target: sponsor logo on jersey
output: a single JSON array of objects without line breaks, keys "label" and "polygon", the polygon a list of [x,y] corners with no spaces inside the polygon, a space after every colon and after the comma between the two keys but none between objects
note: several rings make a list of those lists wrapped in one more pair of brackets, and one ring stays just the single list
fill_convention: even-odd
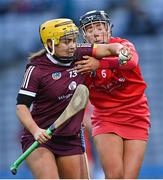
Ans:
[{"label": "sponsor logo on jersey", "polygon": [[63,95],[58,97],[59,100],[67,99],[71,97],[73,94],[66,94],[68,95]]},{"label": "sponsor logo on jersey", "polygon": [[69,88],[68,86],[69,90],[75,90],[77,86],[77,83],[74,81],[73,81],[69,84]]},{"label": "sponsor logo on jersey", "polygon": [[81,43],[76,45],[78,46],[76,47],[92,47],[92,44],[88,43]]},{"label": "sponsor logo on jersey", "polygon": [[57,80],[61,78],[61,72],[54,72],[56,73],[52,73],[52,78],[55,80]]},{"label": "sponsor logo on jersey", "polygon": [[[111,78],[109,82],[107,78],[106,81],[102,81],[100,82],[102,83],[98,82],[98,78],[97,81],[92,82],[89,86],[89,89],[93,89],[96,88],[96,90],[101,91],[105,91],[107,93],[113,92],[112,91],[117,89],[123,87],[126,80],[124,77],[117,77],[115,76]],[[104,77],[103,79],[105,79]]]}]

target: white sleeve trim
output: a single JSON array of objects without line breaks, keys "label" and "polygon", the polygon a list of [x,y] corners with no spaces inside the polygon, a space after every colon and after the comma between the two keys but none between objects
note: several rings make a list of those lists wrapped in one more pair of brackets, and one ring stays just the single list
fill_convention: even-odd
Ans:
[{"label": "white sleeve trim", "polygon": [[35,66],[29,66],[24,75],[23,83],[22,84],[22,88],[27,88],[28,86],[28,85],[30,78],[31,75],[33,70],[34,70]]},{"label": "white sleeve trim", "polygon": [[27,95],[33,97],[37,96],[36,95],[36,93],[24,90],[20,89],[22,90],[19,90],[19,94],[22,94]]}]

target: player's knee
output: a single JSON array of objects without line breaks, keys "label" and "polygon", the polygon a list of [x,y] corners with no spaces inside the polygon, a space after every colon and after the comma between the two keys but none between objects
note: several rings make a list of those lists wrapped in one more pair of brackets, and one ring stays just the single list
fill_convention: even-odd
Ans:
[{"label": "player's knee", "polygon": [[137,179],[139,174],[139,170],[135,169],[132,170],[128,171],[130,170],[126,171],[125,169],[124,173],[124,177],[122,178],[127,179]]},{"label": "player's knee", "polygon": [[108,179],[122,179],[123,177],[123,172],[124,174],[123,169],[123,167],[119,166],[115,167],[113,167],[109,169],[108,168],[105,172],[105,178]]}]

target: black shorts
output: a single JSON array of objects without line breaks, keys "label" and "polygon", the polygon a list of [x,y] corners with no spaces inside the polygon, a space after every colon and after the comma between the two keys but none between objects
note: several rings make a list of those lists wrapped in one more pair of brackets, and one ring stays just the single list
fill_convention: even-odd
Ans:
[{"label": "black shorts", "polygon": [[[52,138],[44,144],[40,144],[39,147],[45,147],[51,151],[56,157],[59,156],[65,156],[72,155],[83,154],[83,150],[82,143],[80,136],[81,135],[74,135],[72,136],[52,136]],[[31,136],[27,136],[29,137],[23,137],[21,141],[23,153],[24,152],[32,145],[32,143],[35,141],[33,137]]]}]

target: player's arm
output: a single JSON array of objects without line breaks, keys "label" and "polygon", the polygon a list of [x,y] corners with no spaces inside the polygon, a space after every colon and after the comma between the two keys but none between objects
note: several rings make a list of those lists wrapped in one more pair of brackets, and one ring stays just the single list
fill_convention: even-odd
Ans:
[{"label": "player's arm", "polygon": [[93,51],[93,52],[92,56],[97,58],[98,59],[109,56],[118,56],[120,52],[120,51],[123,47],[123,45],[119,43],[114,43],[110,44],[94,44]]},{"label": "player's arm", "polygon": [[99,68],[105,68],[116,69],[114,68],[121,69],[130,70],[135,68],[137,66],[139,59],[138,54],[133,44],[126,40],[124,40],[123,42],[122,40],[122,45],[125,47],[130,49],[130,56],[131,56],[130,60],[123,64],[120,64],[119,61],[119,57],[115,56],[117,57],[105,57],[101,59],[99,64]]},{"label": "player's arm", "polygon": [[[130,50],[129,48],[119,43],[113,43],[111,44],[102,44],[94,45],[92,56],[95,56],[93,57],[89,56],[85,55],[86,56],[82,56],[82,60],[78,61],[74,64],[76,64],[75,70],[76,68],[78,72],[85,73],[93,71],[99,68],[99,67],[104,68],[116,68],[120,66],[118,65],[123,65],[123,64],[128,62],[129,61],[131,57]],[[96,58],[100,58],[100,57],[107,57],[105,60],[105,58],[101,61],[97,60]],[[110,57],[107,56],[112,56]]]},{"label": "player's arm", "polygon": [[44,129],[39,128],[35,121],[34,121],[30,112],[29,108],[32,103],[34,99],[35,98],[27,95],[19,94],[18,93],[17,99],[16,112],[17,116],[24,127],[34,136],[35,140],[37,140],[41,145],[41,143],[45,143],[48,139],[52,138],[46,134]]},{"label": "player's arm", "polygon": [[38,129],[39,128],[33,119],[29,110],[29,109],[26,104],[17,104],[16,107],[16,111],[17,117],[18,117],[20,121],[27,130],[33,135],[35,134],[35,133]]},{"label": "player's arm", "polygon": [[[39,128],[35,122],[32,117],[29,109],[34,99],[34,97],[23,94],[21,94],[21,90],[19,94],[18,92],[17,100],[16,111],[17,116],[24,127],[34,136],[35,136],[35,134],[38,130]],[[23,92],[27,92],[29,91],[25,91]]]},{"label": "player's arm", "polygon": [[27,130],[34,136],[35,140],[39,141],[39,143],[43,143],[46,142],[49,137],[46,135],[45,130],[42,129],[38,127],[38,126],[33,119],[29,109],[31,105],[35,99],[39,87],[40,77],[40,73],[38,68],[32,65],[28,66],[27,67],[24,76],[24,78],[21,87],[17,96],[17,102],[16,109],[16,113],[20,121]]}]

